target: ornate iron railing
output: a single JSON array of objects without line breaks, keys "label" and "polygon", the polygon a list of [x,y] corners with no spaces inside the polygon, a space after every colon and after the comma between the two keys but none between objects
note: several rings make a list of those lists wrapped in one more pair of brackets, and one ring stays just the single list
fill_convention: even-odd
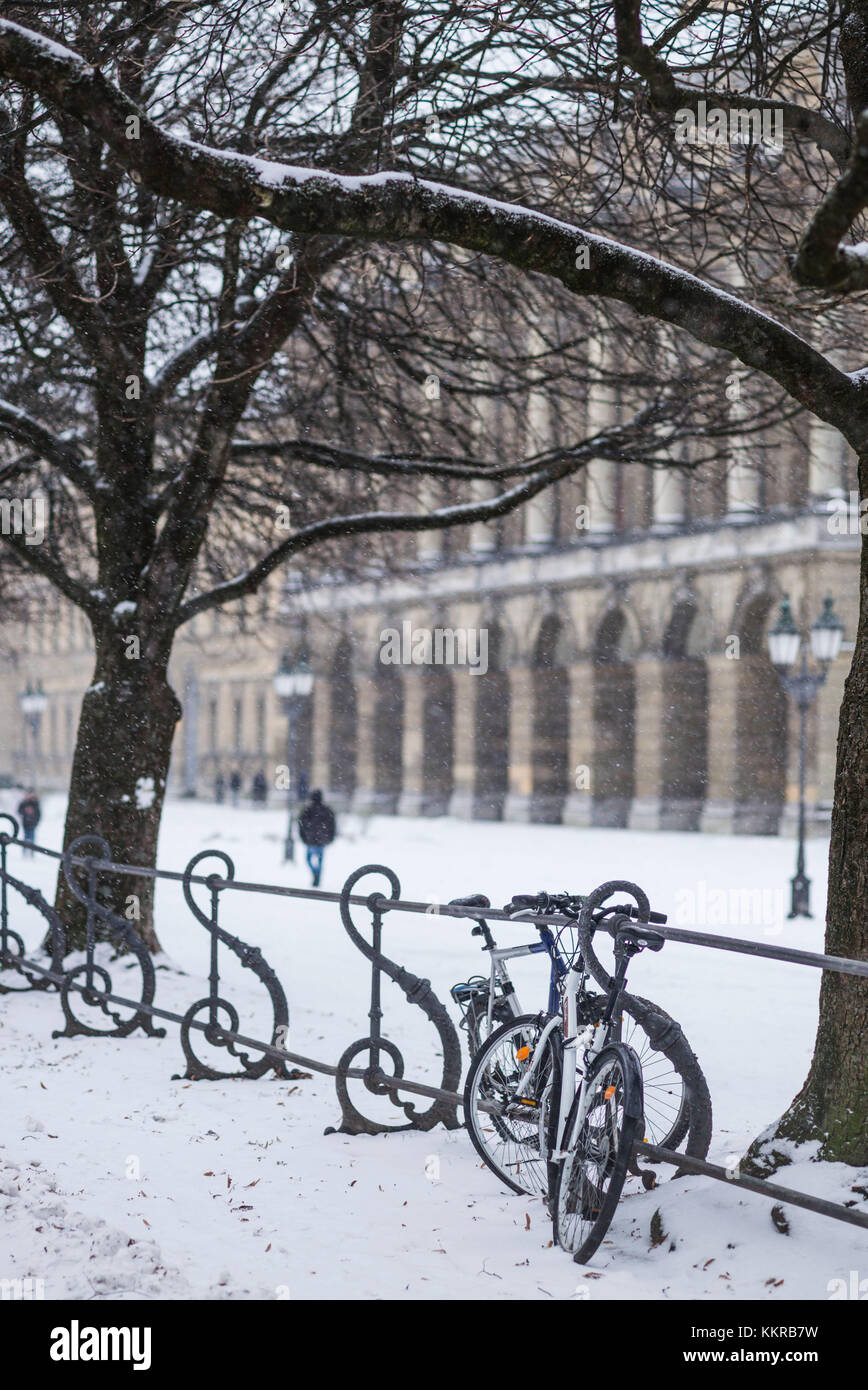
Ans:
[{"label": "ornate iron railing", "polygon": [[[453,1021],[429,983],[392,961],[382,950],[383,916],[400,905],[400,883],[391,868],[366,864],[351,875],[340,894],[237,882],[233,860],[222,851],[207,849],[194,856],[181,874],[113,862],[108,844],[99,836],[80,837],[62,855],[41,846],[23,846],[60,862],[64,878],[87,915],[83,958],[68,966],[69,936],[57,913],[39,891],[11,873],[7,859],[10,845],[23,845],[14,816],[0,815],[0,921],[0,971],[24,982],[0,981],[0,993],[57,990],[66,1025],[53,1036],[127,1036],[139,1030],[152,1036],[166,1036],[156,1020],[178,1023],[187,1079],[259,1078],[269,1071],[288,1079],[287,1062],[334,1076],[341,1110],[340,1131],[371,1134],[409,1128],[458,1127],[456,1091],[461,1078],[461,1048]],[[297,1054],[288,1048],[289,1008],[282,984],[260,949],[229,933],[220,923],[221,896],[228,891],[255,892],[338,903],[342,923],[353,945],[372,963],[368,1035],[350,1044],[335,1065]],[[209,992],[180,1014],[155,1003],[155,974],[152,956],[133,923],[100,900],[99,877],[108,874],[180,882],[187,908],[210,935]],[[401,1049],[384,1033],[381,988],[383,974],[399,985],[408,1002],[421,1010],[437,1032],[442,1052],[442,1075],[440,1087],[406,1079]],[[242,1032],[237,1007],[220,992],[220,947],[227,949],[262,983],[271,1004],[272,1020],[268,1041]],[[43,961],[27,954],[23,937],[11,924],[12,893],[39,912],[47,925]],[[115,990],[107,960],[98,958],[98,947],[106,940],[123,958],[133,954],[141,975],[136,999]],[[386,1097],[403,1112],[403,1123],[390,1125],[362,1113],[350,1094],[348,1081],[361,1080],[372,1095]],[[212,1048],[221,1048],[238,1064],[232,1069],[217,1069],[195,1051],[199,1037]],[[109,1023],[98,1028],[75,1013],[75,1001],[80,998],[87,1007],[99,1009]],[[352,893],[358,883],[369,877],[384,879],[389,892]],[[371,935],[368,941],[352,915],[360,906],[371,914]],[[398,1091],[432,1099],[432,1105],[421,1111]],[[205,907],[194,895],[195,886],[207,890]],[[122,1018],[118,1007],[133,1011]],[[210,860],[212,872],[202,871]]]},{"label": "ornate iron railing", "polygon": [[[10,829],[0,829],[0,972],[20,977],[20,985],[0,979],[0,993],[57,990],[66,1025],[53,1036],[128,1036],[139,1029],[150,1036],[166,1036],[155,1020],[178,1023],[187,1079],[257,1078],[269,1071],[288,1078],[287,1062],[334,1077],[342,1115],[338,1132],[374,1134],[402,1129],[428,1130],[438,1123],[457,1128],[462,1054],[453,1021],[429,984],[390,959],[382,951],[383,919],[391,911],[430,914],[432,904],[401,900],[399,878],[385,865],[364,865],[349,876],[340,893],[236,881],[233,860],[221,851],[204,850],[192,858],[182,873],[112,862],[107,842],[97,836],[81,837],[60,854],[37,845],[26,847],[60,862],[71,891],[86,910],[85,958],[65,967],[69,954],[67,933],[56,912],[39,891],[9,872],[8,848],[22,843],[16,818],[0,812]],[[335,903],[350,941],[372,963],[368,1035],[350,1044],[335,1065],[295,1053],[288,1048],[289,1012],[283,986],[257,946],[248,945],[219,924],[221,894],[235,891]],[[99,899],[100,874],[178,881],[192,915],[210,934],[209,993],[180,1014],[155,1004],[155,973],[151,956],[133,924]],[[434,1086],[406,1077],[401,1050],[384,1034],[381,986],[383,974],[398,984],[408,1002],[420,1008],[437,1032],[442,1049],[442,1084]],[[673,1166],[867,1229],[866,1213],[646,1143],[637,1144],[634,1158]],[[656,924],[654,929],[669,940],[868,978],[868,962]],[[220,992],[219,949],[221,944],[258,977],[270,999],[274,1021],[269,1042],[241,1033],[238,1010]],[[134,955],[142,977],[137,1000],[115,992],[107,963],[97,960],[98,945],[106,939],[123,955]],[[10,889],[45,919],[47,931],[41,961],[28,956],[22,936],[11,923]],[[390,1125],[364,1115],[349,1095],[348,1081],[359,1080],[373,1096],[386,1097],[403,1112],[404,1124]],[[239,1064],[234,1071],[217,1070],[195,1053],[195,1040],[200,1034],[211,1047],[222,1048]],[[436,914],[456,918],[508,920],[506,912],[438,903]],[[88,1007],[99,1007],[112,1026],[98,1029],[76,1015],[73,1000],[79,995]],[[390,892],[353,893],[364,878],[383,878]],[[370,912],[372,937],[367,941],[353,917],[353,907]],[[222,864],[223,874],[194,872],[209,858]],[[206,888],[210,899],[207,910],[194,898],[193,885]],[[402,1094],[432,1100],[422,1113]],[[538,919],[559,926],[565,921],[555,914]],[[132,1010],[132,1017],[122,1018],[111,1005]]]}]

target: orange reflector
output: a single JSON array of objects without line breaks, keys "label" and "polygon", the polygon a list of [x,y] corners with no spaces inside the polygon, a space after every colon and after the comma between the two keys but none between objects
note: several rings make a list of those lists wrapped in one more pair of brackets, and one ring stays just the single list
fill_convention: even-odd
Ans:
[{"label": "orange reflector", "polygon": [[518,1060],[526,1060],[530,1054],[530,1050],[529,1046],[523,1046],[517,1050],[516,1056]]},{"label": "orange reflector", "polygon": [[611,1085],[606,1088],[604,1095],[605,1099],[610,1099],[614,1096],[616,1088],[614,1085]]}]

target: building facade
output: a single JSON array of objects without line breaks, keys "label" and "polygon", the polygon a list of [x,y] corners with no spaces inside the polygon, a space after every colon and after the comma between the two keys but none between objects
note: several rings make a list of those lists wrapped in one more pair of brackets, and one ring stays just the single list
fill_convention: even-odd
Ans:
[{"label": "building facade", "polygon": [[[811,624],[829,593],[852,640],[857,619],[860,515],[852,504],[853,464],[834,436],[816,423],[788,484],[765,496],[759,473],[732,463],[704,511],[690,505],[696,481],[685,474],[643,473],[632,512],[618,500],[614,465],[594,463],[585,476],[537,499],[504,527],[421,534],[416,559],[398,574],[289,587],[279,578],[245,608],[202,615],[179,634],[172,663],[172,681],[184,707],[173,758],[172,791],[213,798],[218,775],[240,771],[246,793],[256,771],[264,769],[275,800],[286,797],[287,718],[271,684],[282,654],[307,655],[314,674],[312,693],[296,708],[295,768],[340,808],[367,814],[439,815],[619,827],[772,834],[792,828],[799,777],[796,716],[767,657],[766,638],[784,593],[801,623]],[[89,637],[84,617],[50,594],[38,622],[5,626],[0,647],[0,775],[6,784],[62,787],[68,776],[81,697],[92,675]],[[809,714],[807,757],[808,824],[817,834],[827,830],[833,790],[837,721],[850,644],[846,642]],[[21,693],[35,685],[45,691],[45,708],[36,724],[20,710]]]}]

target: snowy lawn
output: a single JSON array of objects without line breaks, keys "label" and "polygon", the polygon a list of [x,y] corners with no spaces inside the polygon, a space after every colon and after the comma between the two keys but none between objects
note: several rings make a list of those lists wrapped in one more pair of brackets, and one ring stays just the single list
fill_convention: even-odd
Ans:
[{"label": "snowy lawn", "polygon": [[[163,1039],[51,1038],[63,1021],[55,995],[3,996],[0,1023],[2,1278],[43,1279],[46,1298],[410,1298],[827,1299],[831,1282],[868,1267],[864,1232],[788,1207],[789,1236],[776,1232],[767,1199],[700,1178],[666,1181],[648,1194],[631,1178],[606,1243],[586,1270],[553,1247],[542,1203],[507,1193],[480,1163],[462,1130],[358,1137],[322,1133],[340,1119],[332,1079],[191,1082],[170,1079],[184,1068],[176,1024]],[[516,891],[587,889],[610,877],[635,878],[672,922],[821,951],[826,844],[808,844],[808,870],[814,880],[816,920],[787,922],[785,890],[795,857],[792,841],[384,818],[364,823],[346,816],[340,840],[327,852],[323,888],[336,890],[359,864],[382,861],[398,871],[404,896],[432,902],[481,890],[499,905]],[[811,969],[670,943],[659,956],[643,955],[632,965],[630,987],[660,1003],[680,1020],[706,1071],[716,1112],[711,1160],[726,1163],[783,1110],[804,1079],[814,1036],[820,974]],[[262,948],[289,996],[291,1050],[334,1063],[348,1044],[367,1033],[370,967],[345,936],[335,906],[226,893],[222,921],[229,929]],[[306,866],[281,864],[283,813],[175,801],[165,810],[160,866],[179,870],[193,853],[210,846],[234,857],[238,879],[307,885]],[[390,957],[426,977],[450,1009],[449,986],[486,967],[470,925],[432,914],[386,918],[383,947]],[[158,929],[163,949],[156,1002],[180,1012],[207,993],[208,936],[187,911],[176,885],[159,886]],[[438,1082],[437,1035],[391,982],[383,980],[384,1031],[404,1052],[407,1075]],[[785,1184],[866,1208],[867,1172],[799,1161],[780,1174]],[[221,947],[222,992],[239,1008],[242,1032],[268,1037],[270,1016],[263,988]],[[536,958],[513,970],[526,1009],[544,1003],[545,965]],[[59,844],[64,806],[58,797],[47,803],[41,842]],[[53,868],[40,858],[25,861],[23,876],[52,896]],[[360,1090],[367,1112],[400,1122],[402,1112]],[[35,944],[39,923],[16,903],[12,919]],[[666,1239],[651,1248],[650,1224],[658,1209]],[[528,939],[517,924],[496,932],[504,943]],[[115,987],[123,993],[124,963],[114,968]],[[11,872],[22,873],[20,853],[11,851]]]}]

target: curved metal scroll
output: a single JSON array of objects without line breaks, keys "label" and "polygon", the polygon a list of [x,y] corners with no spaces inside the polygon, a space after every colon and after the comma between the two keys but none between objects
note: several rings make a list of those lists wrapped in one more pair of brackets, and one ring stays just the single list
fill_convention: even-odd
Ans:
[{"label": "curved metal scroll", "polygon": [[[84,835],[71,842],[63,854],[62,865],[65,878],[71,892],[87,911],[85,961],[65,971],[59,989],[66,1024],[63,1030],[54,1030],[52,1037],[93,1036],[125,1037],[140,1028],[149,1036],[164,1037],[166,1030],[155,1026],[151,1015],[140,1008],[126,1021],[100,995],[115,993],[108,968],[96,962],[95,953],[98,942],[96,927],[97,919],[107,927],[114,945],[133,954],[141,971],[142,980],[139,1001],[144,1006],[153,1006],[155,990],[155,973],[151,954],[130,920],[118,915],[98,900],[96,862],[111,860],[110,846],[99,835]],[[75,1015],[72,1002],[80,996],[89,1007],[97,1007],[114,1023],[112,1028],[96,1028]],[[71,988],[83,975],[84,987]],[[74,864],[75,859],[86,860],[82,865]],[[129,992],[125,981],[122,995]],[[84,881],[79,880],[77,873],[82,873]]]},{"label": "curved metal scroll", "polygon": [[[266,1056],[252,1062],[248,1053],[239,1050],[226,1034],[239,1032],[239,1016],[233,1005],[219,995],[218,942],[222,941],[238,958],[245,967],[251,969],[265,986],[271,999],[274,1018],[272,1036],[280,1046],[284,1046],[289,1020],[287,1000],[280,982],[258,947],[250,946],[218,925],[219,895],[226,881],[234,880],[234,862],[223,851],[206,849],[194,856],[187,865],[183,877],[183,893],[188,906],[195,917],[211,933],[210,990],[209,996],[194,1003],[187,1011],[181,1024],[181,1042],[187,1064],[184,1079],[228,1079],[239,1076],[255,1079],[273,1069],[277,1076],[286,1079],[288,1075],[284,1062]],[[212,1047],[225,1047],[231,1056],[239,1059],[241,1071],[216,1071],[196,1055],[191,1038],[203,1030],[190,1027],[194,1019],[207,1009],[208,1017],[203,1036]],[[220,860],[226,872],[223,879],[214,872],[206,879],[211,897],[210,915],[206,914],[195,901],[192,890],[192,877],[198,865],[207,858]],[[219,1014],[226,1016],[222,1024]]]},{"label": "curved metal scroll", "polygon": [[[440,1087],[454,1092],[460,1083],[461,1055],[459,1039],[451,1018],[426,979],[421,979],[389,959],[381,951],[382,917],[390,902],[400,898],[400,881],[391,869],[380,864],[359,867],[346,881],[341,892],[340,912],[343,925],[354,945],[372,962],[371,1027],[370,1035],[351,1044],[337,1063],[336,1086],[343,1119],[337,1132],[376,1134],[408,1129],[428,1130],[442,1122],[446,1128],[459,1128],[455,1104],[438,1098],[427,1111],[418,1114],[415,1104],[404,1100],[392,1089],[383,1085],[384,1077],[403,1078],[405,1061],[398,1047],[381,1034],[380,977],[383,972],[399,985],[410,1003],[419,1006],[438,1031],[443,1051],[443,1073]],[[347,1072],[356,1057],[364,1053],[369,1055],[364,1084],[372,1094],[388,1097],[407,1116],[408,1124],[386,1125],[363,1116],[350,1099],[347,1083]],[[350,907],[351,894],[362,877],[375,874],[385,877],[391,890],[389,899],[376,892],[369,896],[367,906],[372,915],[372,942],[366,941],[353,922]],[[380,1065],[383,1053],[390,1058],[393,1069],[388,1075]]]},{"label": "curved metal scroll", "polygon": [[28,971],[25,945],[21,936],[9,926],[9,910],[8,887],[12,888],[45,919],[50,932],[49,968],[53,974],[62,974],[66,940],[60,918],[39,891],[10,874],[7,865],[8,844],[18,840],[20,827],[15,817],[5,812],[0,812],[0,821],[6,821],[12,826],[11,832],[0,829],[0,968],[17,971],[27,983],[17,986],[0,983],[0,994],[21,993],[33,990],[48,990],[56,987],[56,982],[36,972]]}]

